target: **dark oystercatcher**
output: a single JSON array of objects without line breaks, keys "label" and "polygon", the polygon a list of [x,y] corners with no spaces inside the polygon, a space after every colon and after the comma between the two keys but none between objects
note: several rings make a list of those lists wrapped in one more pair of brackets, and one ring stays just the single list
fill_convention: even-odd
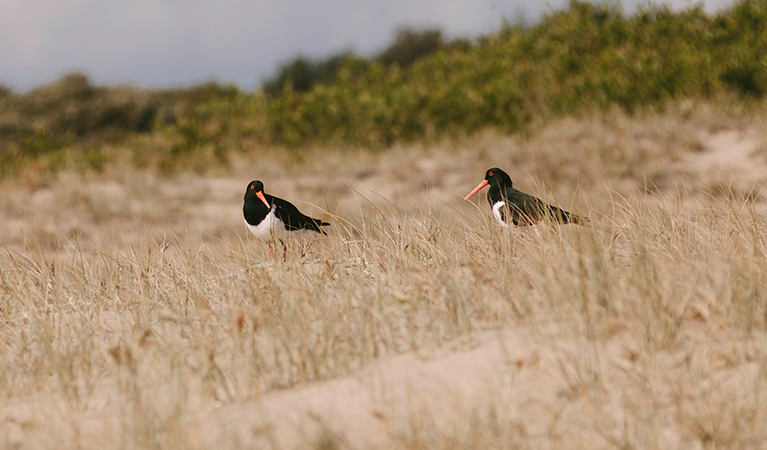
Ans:
[{"label": "dark oystercatcher", "polygon": [[264,186],[261,181],[256,180],[249,183],[244,196],[243,212],[247,227],[256,237],[267,242],[268,256],[271,261],[271,248],[269,244],[274,239],[281,240],[283,247],[283,258],[285,258],[285,245],[282,239],[288,236],[292,231],[309,230],[327,235],[320,227],[331,225],[326,222],[306,216],[299,211],[296,206],[285,200],[263,193]]},{"label": "dark oystercatcher", "polygon": [[513,188],[511,179],[508,174],[498,168],[491,168],[486,172],[485,179],[464,198],[468,199],[486,186],[490,186],[487,196],[495,218],[503,227],[508,227],[509,220],[516,226],[534,225],[548,217],[554,222],[563,223],[583,224],[589,220],[570,213],[556,206],[549,205],[537,198]]}]

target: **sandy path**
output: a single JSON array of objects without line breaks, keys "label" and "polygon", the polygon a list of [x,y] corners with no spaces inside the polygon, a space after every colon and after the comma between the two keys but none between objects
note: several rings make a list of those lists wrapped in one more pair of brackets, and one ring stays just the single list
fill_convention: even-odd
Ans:
[{"label": "sandy path", "polygon": [[[549,403],[562,387],[560,381],[548,373],[548,362],[541,364],[541,350],[512,332],[484,332],[470,340],[462,340],[437,350],[428,356],[411,353],[389,357],[368,366],[352,376],[321,383],[315,383],[287,391],[271,392],[258,399],[210,411],[200,425],[211,448],[222,439],[239,441],[249,446],[264,440],[270,441],[280,448],[297,448],[313,443],[322,432],[328,432],[353,448],[375,447],[386,444],[387,440],[405,431],[415,416],[449,430],[456,422],[465,420],[467,411],[483,411],[497,402],[500,394],[511,395],[528,404],[539,402]],[[264,430],[263,436],[254,430]]]},{"label": "sandy path", "polygon": [[704,149],[701,153],[693,154],[686,163],[689,169],[704,173],[709,172],[731,172],[752,181],[765,178],[767,174],[767,167],[764,163],[764,157],[755,153],[759,147],[758,133],[754,130],[740,131],[731,130],[708,134],[702,139]]},{"label": "sandy path", "polygon": [[535,330],[488,331],[444,346],[428,355],[409,353],[386,358],[369,365],[350,377],[309,384],[291,390],[270,392],[261,397],[208,411],[195,426],[207,449],[234,443],[246,448],[305,448],[318,445],[328,438],[343,448],[378,448],[407,447],[417,441],[426,448],[465,439],[472,443],[492,432],[494,443],[503,442],[528,448],[544,448],[558,442],[572,448],[611,448],[624,440],[640,447],[651,445],[667,448],[696,448],[701,444],[693,426],[677,423],[675,408],[689,408],[691,404],[712,405],[753,404],[753,393],[745,387],[757,385],[761,375],[758,363],[747,360],[733,362],[732,356],[758,344],[758,336],[751,343],[708,340],[702,327],[681,340],[685,343],[673,352],[659,352],[647,361],[626,332],[604,342],[541,335]]}]

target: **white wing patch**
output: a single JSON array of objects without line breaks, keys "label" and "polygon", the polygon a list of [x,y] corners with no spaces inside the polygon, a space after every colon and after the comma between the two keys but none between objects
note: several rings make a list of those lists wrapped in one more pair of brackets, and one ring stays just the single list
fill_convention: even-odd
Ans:
[{"label": "white wing patch", "polygon": [[492,207],[493,215],[496,220],[504,227],[508,227],[509,225],[503,220],[500,209],[505,206],[505,202],[503,201],[499,201],[495,203],[494,203]]},{"label": "white wing patch", "polygon": [[284,224],[280,219],[276,217],[275,212],[276,205],[273,205],[270,211],[264,219],[257,225],[251,225],[246,222],[248,229],[258,238],[264,240],[269,240],[273,238],[278,238],[287,233]]}]

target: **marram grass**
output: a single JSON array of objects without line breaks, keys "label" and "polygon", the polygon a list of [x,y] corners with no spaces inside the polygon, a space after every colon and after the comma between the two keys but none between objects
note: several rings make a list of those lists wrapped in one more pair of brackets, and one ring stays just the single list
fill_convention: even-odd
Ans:
[{"label": "marram grass", "polygon": [[[264,262],[264,249],[254,241],[233,241],[220,245],[151,242],[86,257],[73,245],[66,260],[7,251],[0,258],[0,443],[23,448],[203,448],[213,425],[202,418],[217,408],[312,383],[351,375],[375,360],[411,351],[423,353],[459,338],[470,339],[492,330],[525,334],[531,353],[552,364],[551,374],[568,389],[544,398],[537,414],[525,414],[513,390],[488,399],[472,410],[458,410],[448,422],[436,408],[380,422],[387,438],[380,445],[404,448],[559,448],[612,448],[618,445],[645,448],[685,448],[696,446],[758,447],[767,443],[765,394],[767,295],[767,219],[755,206],[713,197],[708,205],[678,196],[656,201],[615,200],[609,215],[595,218],[596,226],[540,226],[508,230],[495,226],[486,210],[443,222],[427,208],[400,216],[394,203],[353,223],[338,220],[329,238],[292,242],[285,261]],[[355,446],[330,424],[302,442],[325,448]],[[267,427],[243,441],[217,440],[214,448],[278,444]],[[509,387],[525,370],[512,361],[507,370]],[[739,379],[735,386],[727,385],[727,376]],[[588,415],[572,415],[575,406]]]}]

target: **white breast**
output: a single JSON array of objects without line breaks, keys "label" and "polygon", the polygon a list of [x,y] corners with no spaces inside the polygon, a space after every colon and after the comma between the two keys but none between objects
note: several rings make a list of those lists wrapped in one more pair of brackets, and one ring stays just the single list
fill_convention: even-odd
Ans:
[{"label": "white breast", "polygon": [[275,204],[265,218],[257,225],[251,225],[246,222],[248,229],[258,238],[264,240],[269,240],[275,238],[279,238],[286,234],[286,230],[284,224],[275,214]]},{"label": "white breast", "polygon": [[505,202],[503,201],[499,201],[495,203],[492,206],[493,215],[498,222],[504,227],[508,227],[509,225],[503,221],[500,209],[505,206]]}]

